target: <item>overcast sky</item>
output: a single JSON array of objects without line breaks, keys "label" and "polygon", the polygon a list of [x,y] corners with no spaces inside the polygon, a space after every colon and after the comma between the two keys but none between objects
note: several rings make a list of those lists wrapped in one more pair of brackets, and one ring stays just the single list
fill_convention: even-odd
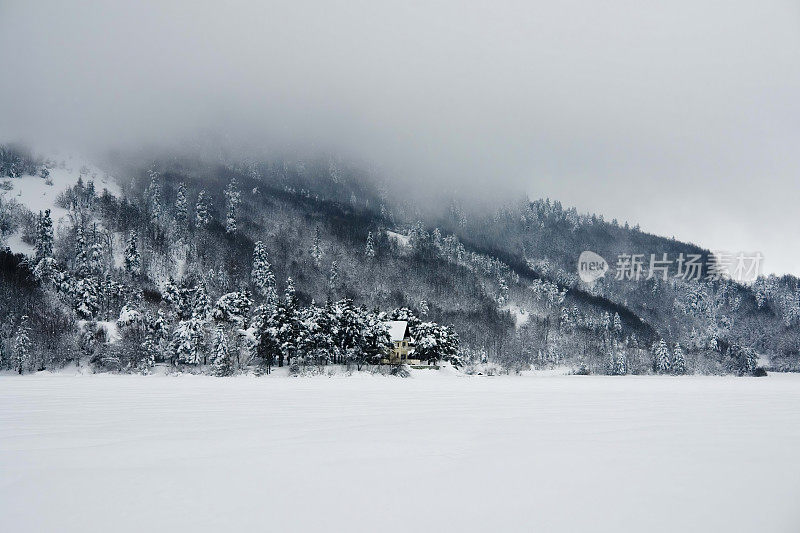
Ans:
[{"label": "overcast sky", "polygon": [[262,146],[304,145],[370,159],[398,179],[444,191],[457,190],[476,196],[519,190],[641,225],[645,230],[692,241],[712,249],[764,252],[766,271],[800,273],[800,4],[795,0],[668,1],[464,2],[297,1],[279,2],[53,2],[0,0],[0,138],[52,144],[67,143],[100,148],[175,142],[209,129]]}]

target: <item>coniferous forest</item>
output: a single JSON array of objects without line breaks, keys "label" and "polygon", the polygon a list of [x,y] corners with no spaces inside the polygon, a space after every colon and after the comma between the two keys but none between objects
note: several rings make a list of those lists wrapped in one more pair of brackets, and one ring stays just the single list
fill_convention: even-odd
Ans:
[{"label": "coniferous forest", "polygon": [[[675,269],[652,276],[645,268],[641,280],[616,279],[613,270],[594,284],[581,281],[574,266],[582,250],[593,250],[611,262],[618,254],[645,251],[673,256],[687,252],[713,260],[707,249],[642,232],[638,226],[576,212],[555,201],[522,199],[489,208],[468,207],[451,198],[442,208],[420,207],[413,196],[399,194],[386,180],[332,156],[304,160],[185,156],[111,158],[103,171],[37,155],[17,146],[0,148],[0,184],[7,192],[35,181],[53,188],[52,171],[71,177],[51,207],[26,205],[11,194],[0,195],[0,320],[0,366],[21,373],[78,365],[102,372],[151,372],[156,364],[177,371],[228,375],[289,366],[292,373],[323,372],[328,365],[402,373],[379,364],[391,345],[385,322],[406,319],[420,359],[433,364],[446,361],[468,373],[500,373],[566,366],[576,373],[625,374],[661,373],[756,374],[769,370],[800,369],[800,286],[793,276],[762,276],[749,285],[715,275],[705,265],[698,279],[688,279]],[[28,248],[21,252],[4,246],[14,239]],[[116,192],[100,186],[99,171]]]}]

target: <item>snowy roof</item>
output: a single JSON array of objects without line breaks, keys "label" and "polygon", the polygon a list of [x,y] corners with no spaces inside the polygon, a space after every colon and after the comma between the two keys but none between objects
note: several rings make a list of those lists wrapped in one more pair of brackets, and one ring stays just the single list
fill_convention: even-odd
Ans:
[{"label": "snowy roof", "polygon": [[392,342],[398,341],[402,341],[406,337],[406,333],[408,326],[407,321],[387,321],[386,325],[389,331],[390,337]]}]

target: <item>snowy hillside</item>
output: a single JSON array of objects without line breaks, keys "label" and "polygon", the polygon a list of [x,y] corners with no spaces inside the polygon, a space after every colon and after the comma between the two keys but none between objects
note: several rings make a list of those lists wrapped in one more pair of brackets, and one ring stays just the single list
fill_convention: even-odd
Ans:
[{"label": "snowy hillside", "polygon": [[[108,190],[113,196],[121,196],[121,190],[114,178],[84,158],[74,155],[62,158],[46,159],[47,178],[37,175],[26,174],[16,178],[0,178],[0,183],[4,184],[0,191],[4,201],[13,201],[25,207],[34,214],[49,209],[51,213],[54,231],[58,232],[60,228],[71,224],[68,210],[56,204],[58,196],[70,187],[78,183],[79,179],[86,183],[93,182],[98,193]],[[18,231],[6,237],[6,243],[12,251],[28,255],[33,253],[33,246],[22,241],[21,231]]]},{"label": "snowy hillside", "polygon": [[[168,364],[185,371],[236,374],[287,366],[322,367],[332,364],[379,364],[389,347],[382,325],[388,320],[408,320],[415,353],[434,363],[446,360],[471,370],[485,363],[499,371],[516,373],[567,368],[591,374],[763,374],[767,369],[791,371],[800,368],[800,281],[792,276],[761,278],[749,286],[730,279],[684,279],[677,275],[626,280],[612,273],[589,285],[576,274],[576,259],[588,248],[608,259],[626,250],[663,251],[674,258],[689,252],[701,259],[709,251],[586,214],[549,200],[519,201],[470,212],[454,200],[431,214],[387,191],[359,169],[332,167],[327,159],[310,158],[306,161],[219,159],[169,153],[154,157],[139,153],[107,159],[120,184],[78,157],[65,161],[38,159],[21,148],[0,147],[3,192],[0,198],[0,235],[12,248],[1,259],[6,289],[0,296],[7,323],[26,333],[0,332],[0,347],[17,359],[5,358],[0,367],[21,372],[56,369],[79,360],[101,371],[149,372],[155,364]],[[141,319],[114,329],[124,308],[136,312]]]}]

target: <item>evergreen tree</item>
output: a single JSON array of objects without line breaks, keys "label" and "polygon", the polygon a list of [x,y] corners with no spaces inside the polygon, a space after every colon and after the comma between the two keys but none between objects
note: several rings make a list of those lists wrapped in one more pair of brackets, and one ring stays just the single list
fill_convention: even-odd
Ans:
[{"label": "evergreen tree", "polygon": [[458,337],[454,330],[450,327],[444,326],[431,322],[423,322],[415,326],[412,336],[416,342],[414,352],[415,356],[422,360],[428,361],[429,364],[434,364],[441,360],[449,361],[457,367],[460,363],[458,356],[459,342]]},{"label": "evergreen tree", "polygon": [[613,318],[613,330],[616,335],[618,335],[622,333],[622,324],[620,316],[618,312],[615,312]]},{"label": "evergreen tree", "polygon": [[368,234],[366,243],[365,254],[367,258],[374,258],[376,254],[374,247],[373,239],[373,235],[371,231]]},{"label": "evergreen tree", "polygon": [[297,348],[298,352],[302,357],[304,363],[320,365],[328,363],[334,347],[331,333],[330,318],[325,310],[313,305],[300,311],[300,330]]},{"label": "evergreen tree", "polygon": [[565,332],[570,330],[572,327],[572,317],[568,307],[563,307],[561,308],[559,325],[561,330]]},{"label": "evergreen tree", "polygon": [[128,244],[124,253],[124,267],[126,272],[132,277],[138,277],[141,273],[141,259],[137,244],[137,236],[135,231],[132,231],[129,238]]},{"label": "evergreen tree", "polygon": [[674,373],[679,374],[684,374],[686,371],[686,362],[683,351],[680,344],[676,343],[674,348],[673,357],[672,368]]},{"label": "evergreen tree", "polygon": [[184,182],[180,183],[176,194],[175,209],[175,221],[179,231],[185,230],[188,223],[188,203],[186,193],[186,186]]},{"label": "evergreen tree", "polygon": [[50,210],[46,209],[43,214],[40,210],[37,220],[36,229],[35,253],[36,261],[38,262],[47,257],[52,257],[53,253],[53,227]]},{"label": "evergreen tree", "polygon": [[328,285],[329,297],[333,298],[335,296],[338,285],[339,280],[338,279],[339,275],[338,270],[338,264],[336,260],[332,261],[328,279]]},{"label": "evergreen tree", "polygon": [[334,358],[340,362],[344,358],[351,362],[357,362],[360,355],[360,340],[363,330],[363,321],[359,311],[353,304],[352,300],[348,299],[344,299],[331,304],[330,308],[332,339],[335,349]]},{"label": "evergreen tree", "polygon": [[654,361],[654,367],[657,373],[668,373],[671,367],[669,350],[667,345],[663,338],[653,345]]},{"label": "evergreen tree", "polygon": [[610,329],[611,321],[610,315],[607,311],[603,313],[601,321],[601,326],[603,330],[607,332]]},{"label": "evergreen tree", "polygon": [[90,320],[95,318],[100,308],[100,292],[96,278],[90,277],[76,279],[73,290],[73,299],[75,311],[80,318]]},{"label": "evergreen tree", "polygon": [[272,271],[271,266],[267,259],[267,252],[265,244],[261,241],[257,241],[255,244],[251,274],[251,279],[257,295],[274,304],[276,299],[275,277]]},{"label": "evergreen tree", "polygon": [[30,358],[30,329],[28,325],[28,316],[24,314],[21,318],[14,341],[13,351],[14,363],[14,368],[20,375],[28,367]]},{"label": "evergreen tree", "polygon": [[198,319],[203,321],[207,321],[212,312],[211,301],[204,283],[201,283],[192,290],[193,300],[192,315]]},{"label": "evergreen tree", "polygon": [[498,306],[504,306],[508,300],[509,290],[506,280],[502,277],[499,277],[498,280],[498,299],[497,297]]},{"label": "evergreen tree", "polygon": [[158,224],[163,214],[161,186],[158,182],[159,180],[159,174],[152,168],[148,173],[151,181],[145,191],[145,199],[150,216],[151,222]]},{"label": "evergreen tree", "polygon": [[222,295],[217,301],[212,313],[214,320],[221,322],[228,322],[239,328],[243,327],[248,316],[252,302],[247,291],[237,291]]},{"label": "evergreen tree", "polygon": [[321,248],[320,237],[320,228],[316,226],[315,233],[310,252],[314,265],[318,268],[320,268],[322,264],[322,259],[324,255]]},{"label": "evergreen tree", "polygon": [[226,200],[226,221],[225,223],[226,233],[231,234],[236,232],[237,228],[237,212],[241,197],[237,185],[235,177],[233,177],[224,192]]},{"label": "evergreen tree", "polygon": [[201,308],[197,308],[190,318],[179,322],[177,327],[173,336],[173,351],[177,361],[188,364],[197,365],[205,361],[205,331],[206,321],[202,313]]},{"label": "evergreen tree", "polygon": [[294,286],[292,278],[287,278],[287,285],[283,301],[278,307],[276,314],[276,334],[280,347],[279,362],[279,366],[283,366],[284,362],[291,363],[291,359],[295,354],[300,334],[300,330],[301,326]]},{"label": "evergreen tree", "polygon": [[213,371],[216,376],[229,376],[233,374],[233,362],[228,349],[227,339],[223,330],[221,327],[216,327],[213,344]]},{"label": "evergreen tree", "polygon": [[284,304],[289,312],[293,312],[297,310],[297,299],[293,279],[289,277],[286,282],[286,287],[284,295]]},{"label": "evergreen tree", "polygon": [[617,344],[615,352],[615,368],[614,375],[626,375],[628,372],[627,354],[626,353],[622,346],[618,345]]},{"label": "evergreen tree", "polygon": [[75,250],[74,269],[79,276],[85,276],[89,274],[89,264],[87,246],[83,227],[80,225],[76,225],[76,231]]},{"label": "evergreen tree", "polygon": [[281,356],[281,346],[278,332],[280,323],[279,315],[281,305],[276,306],[260,306],[255,322],[256,352],[261,362],[267,373],[271,373],[271,368]]},{"label": "evergreen tree", "polygon": [[196,217],[196,225],[200,228],[206,228],[210,223],[212,219],[211,210],[212,212],[212,204],[210,198],[205,190],[201,190],[199,194],[195,209]]},{"label": "evergreen tree", "polygon": [[89,272],[93,275],[100,275],[103,271],[103,249],[101,243],[95,240],[90,247],[89,260]]},{"label": "evergreen tree", "polygon": [[155,339],[151,335],[146,335],[140,346],[140,359],[137,366],[137,370],[141,373],[149,373],[154,366],[157,358],[160,354],[160,349]]},{"label": "evergreen tree", "polygon": [[363,321],[362,342],[363,344],[364,362],[368,364],[378,364],[383,356],[391,350],[392,344],[388,329],[384,320],[378,314],[372,313],[366,313]]},{"label": "evergreen tree", "polygon": [[195,337],[193,330],[194,324],[191,319],[180,321],[178,324],[173,335],[172,348],[176,362],[184,362],[190,364],[199,364],[201,359],[194,343]]}]

